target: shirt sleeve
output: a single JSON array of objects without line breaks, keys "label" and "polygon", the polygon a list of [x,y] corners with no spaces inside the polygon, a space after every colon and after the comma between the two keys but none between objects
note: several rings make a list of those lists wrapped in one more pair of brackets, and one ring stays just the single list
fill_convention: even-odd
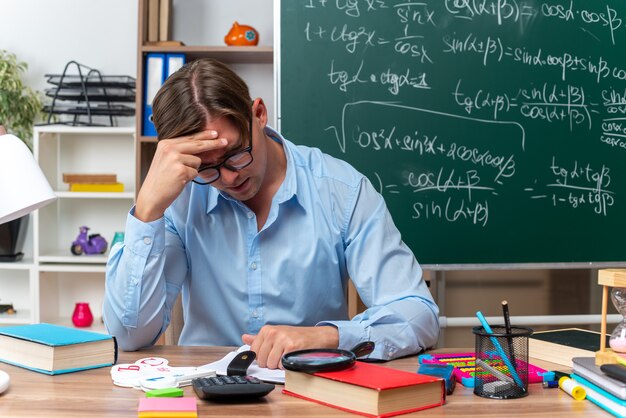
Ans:
[{"label": "shirt sleeve", "polygon": [[360,342],[369,341],[375,342],[375,351],[368,357],[385,360],[413,354],[435,345],[439,334],[438,309],[422,276],[422,271],[412,252],[401,239],[400,233],[394,224],[383,198],[374,188],[365,177],[346,216],[345,241],[345,254],[348,273],[367,309],[349,321],[324,321],[317,325],[334,325],[339,331],[339,348],[350,349]]},{"label": "shirt sleeve", "polygon": [[112,248],[107,262],[103,316],[108,332],[115,337],[121,349],[127,351],[135,350],[154,344],[160,335],[168,326],[172,307],[180,291],[187,269],[187,261],[181,241],[171,228],[167,227],[165,218],[146,223],[134,218],[134,208],[128,213],[124,243],[118,243]]}]

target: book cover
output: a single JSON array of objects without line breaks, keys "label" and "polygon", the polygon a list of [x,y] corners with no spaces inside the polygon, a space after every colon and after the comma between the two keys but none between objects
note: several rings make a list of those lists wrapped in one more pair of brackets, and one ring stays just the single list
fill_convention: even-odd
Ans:
[{"label": "book cover", "polygon": [[53,375],[100,367],[114,365],[117,359],[117,346],[112,336],[53,324],[40,323],[34,324],[4,327],[0,328],[0,361],[39,372]]},{"label": "book cover", "polygon": [[116,183],[70,183],[70,191],[73,192],[124,192],[124,183]]},{"label": "book cover", "polygon": [[608,412],[618,417],[626,417],[626,401],[621,400],[608,393],[601,388],[595,385],[589,381],[576,374],[572,374],[571,376],[576,382],[578,384],[584,388],[586,392],[586,399],[587,399]]},{"label": "book cover", "polygon": [[362,362],[356,362],[352,368],[339,371],[310,374],[285,370],[286,381],[283,393],[355,413],[367,416],[387,417],[416,411],[442,405],[445,400],[445,381],[435,377],[408,372]]},{"label": "book cover", "polygon": [[573,372],[579,375],[600,387],[618,398],[622,400],[626,400],[626,383],[608,376],[601,371],[600,367],[595,364],[595,357],[575,357],[572,359],[573,363]]},{"label": "book cover", "polygon": [[117,183],[117,174],[85,174],[63,173],[63,182],[68,183]]},{"label": "book cover", "polygon": [[[600,350],[600,333],[592,331],[574,328],[564,329],[536,332],[529,339],[529,357],[551,362],[573,368],[572,357],[585,357],[594,356],[596,351]],[[608,346],[609,334],[606,337],[607,348]]]}]

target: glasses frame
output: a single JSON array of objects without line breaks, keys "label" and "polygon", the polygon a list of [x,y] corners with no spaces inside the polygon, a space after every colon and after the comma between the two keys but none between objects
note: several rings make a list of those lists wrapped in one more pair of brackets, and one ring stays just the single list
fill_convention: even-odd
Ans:
[{"label": "glasses frame", "polygon": [[[254,160],[252,153],[253,145],[252,120],[253,116],[251,113],[249,124],[249,131],[250,145],[247,147],[227,157],[222,163],[212,166],[200,167],[198,171],[198,175],[202,172],[211,169],[215,169],[218,175],[215,179],[208,182],[200,181],[193,179],[192,182],[199,185],[209,185],[213,183],[221,178],[221,168],[224,167],[231,171],[236,172],[241,170],[249,166]],[[243,154],[247,152],[250,156],[250,160],[247,164],[242,167],[238,168],[233,167],[228,164],[228,160],[233,157],[240,154]]]}]

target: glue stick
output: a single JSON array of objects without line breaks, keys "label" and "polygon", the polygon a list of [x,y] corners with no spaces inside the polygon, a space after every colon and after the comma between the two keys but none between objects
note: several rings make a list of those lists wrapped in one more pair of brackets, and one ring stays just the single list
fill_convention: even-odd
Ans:
[{"label": "glue stick", "polygon": [[559,379],[559,387],[571,396],[576,400],[583,400],[586,396],[586,392],[584,388],[577,384],[574,380],[564,376]]}]

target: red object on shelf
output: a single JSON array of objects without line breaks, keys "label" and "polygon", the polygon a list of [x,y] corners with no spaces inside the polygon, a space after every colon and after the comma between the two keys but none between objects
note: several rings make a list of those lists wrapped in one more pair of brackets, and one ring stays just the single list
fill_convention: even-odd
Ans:
[{"label": "red object on shelf", "polygon": [[77,327],[88,327],[92,325],[93,321],[93,316],[88,303],[76,303],[74,311],[72,316],[72,320],[73,324]]}]

